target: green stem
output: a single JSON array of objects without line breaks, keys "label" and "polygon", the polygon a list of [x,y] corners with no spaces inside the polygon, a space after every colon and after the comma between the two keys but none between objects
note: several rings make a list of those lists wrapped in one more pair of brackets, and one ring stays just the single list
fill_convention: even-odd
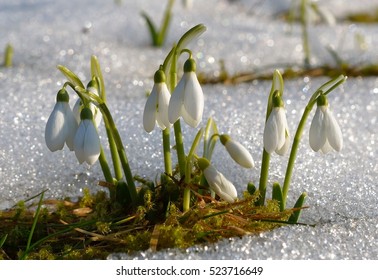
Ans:
[{"label": "green stem", "polygon": [[[99,95],[102,100],[102,102],[106,104],[107,102],[106,97],[106,93],[105,84],[100,65],[96,56],[93,55],[91,58],[91,70],[92,78],[93,76],[96,81],[99,89]],[[119,157],[118,154],[116,145],[114,141],[114,138],[110,130],[107,126],[105,126],[108,139],[109,146],[111,154],[115,176],[116,180],[118,181],[122,179],[122,170]]]},{"label": "green stem", "polygon": [[111,156],[113,164],[114,171],[115,173],[115,177],[117,181],[121,180],[123,176],[122,175],[122,168],[120,163],[120,159],[118,155],[117,147],[112,133],[110,129],[106,126],[106,131],[108,139]]},{"label": "green stem", "polygon": [[[101,150],[99,158],[100,165],[104,175],[106,182],[114,184],[113,183],[113,179],[110,168],[109,167],[102,145],[101,146]],[[111,201],[114,201],[116,196],[115,193],[115,188],[113,187],[108,187]]]},{"label": "green stem", "polygon": [[171,159],[170,142],[170,128],[167,128],[162,131],[163,145],[164,161],[165,167],[165,171],[168,175],[172,175],[172,163]]},{"label": "green stem", "polygon": [[108,108],[105,103],[98,104],[104,117],[105,124],[109,129],[114,138],[114,141],[117,148],[119,158],[125,175],[128,188],[132,201],[136,206],[137,200],[137,193],[131,170],[122,140],[120,136],[111,114]]},{"label": "green stem", "polygon": [[295,161],[297,152],[299,145],[300,141],[306,121],[316,101],[313,101],[308,104],[305,109],[297,129],[292,146],[288,164],[285,176],[285,178],[282,191],[283,197],[282,201],[283,207],[284,210],[286,207],[286,201],[291,179]]},{"label": "green stem", "polygon": [[101,146],[101,147],[99,159],[100,165],[104,175],[106,182],[113,183],[113,179],[110,168],[109,167],[102,145]]},{"label": "green stem", "polygon": [[265,201],[266,192],[268,177],[269,170],[270,156],[264,149],[263,152],[262,159],[261,170],[259,186],[259,192],[260,196],[259,199],[256,204],[257,205],[261,206],[264,205]]},{"label": "green stem", "polygon": [[190,189],[188,186],[191,180],[192,169],[193,165],[193,159],[195,156],[196,151],[197,147],[199,144],[201,139],[204,132],[204,128],[201,128],[198,132],[194,140],[190,150],[186,161],[185,174],[185,178],[184,180],[186,184],[183,197],[183,211],[185,212],[189,210],[190,206],[190,200],[191,194]]},{"label": "green stem", "polygon": [[177,153],[178,161],[180,175],[182,178],[185,174],[186,159],[184,147],[180,120],[177,120],[174,124],[174,130],[176,145],[176,149]]}]

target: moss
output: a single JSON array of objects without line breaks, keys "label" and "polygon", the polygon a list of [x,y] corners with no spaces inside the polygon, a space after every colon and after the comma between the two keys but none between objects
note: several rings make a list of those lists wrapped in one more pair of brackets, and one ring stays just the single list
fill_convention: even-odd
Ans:
[{"label": "moss", "polygon": [[[143,201],[141,205],[136,208],[126,208],[120,204],[112,204],[106,193],[102,192],[91,194],[88,190],[84,191],[83,197],[74,203],[67,200],[57,201],[46,201],[35,231],[32,242],[33,250],[27,255],[28,259],[104,259],[112,252],[123,252],[128,253],[150,249],[155,250],[166,248],[185,248],[196,244],[214,242],[226,238],[271,230],[284,224],[278,222],[286,221],[294,210],[287,210],[280,213],[278,202],[273,200],[267,201],[266,206],[254,206],[259,197],[258,190],[251,194],[246,191],[243,198],[233,203],[222,202],[211,200],[205,204],[207,190],[201,188],[197,185],[191,185],[195,194],[202,193],[199,197],[193,196],[193,207],[184,214],[181,210],[182,199],[172,200],[171,191],[180,189],[171,182],[154,188],[146,188],[142,185],[143,193],[139,193]],[[22,201],[12,209],[5,211],[0,211],[0,234],[9,233],[0,251],[0,258],[13,259],[21,258],[26,245],[34,218],[34,207],[30,208]]]}]

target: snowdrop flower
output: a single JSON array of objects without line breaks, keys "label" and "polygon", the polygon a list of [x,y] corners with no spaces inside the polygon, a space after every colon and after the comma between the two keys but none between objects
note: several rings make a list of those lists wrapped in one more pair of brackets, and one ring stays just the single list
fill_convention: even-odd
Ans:
[{"label": "snowdrop flower", "polygon": [[251,155],[245,147],[243,146],[238,142],[234,140],[228,135],[221,135],[220,138],[221,143],[224,145],[227,151],[230,155],[234,161],[243,167],[248,168],[253,168],[254,166],[254,161]]},{"label": "snowdrop flower", "polygon": [[333,149],[338,152],[342,149],[343,141],[342,134],[339,126],[335,118],[330,110],[328,106],[328,102],[326,96],[322,95],[317,98],[317,108],[313,119],[310,127],[309,136],[309,140],[311,148],[316,152],[320,150],[324,153],[327,153]]},{"label": "snowdrop flower", "polygon": [[197,127],[201,121],[204,107],[204,101],[203,92],[201,87],[195,74],[196,66],[194,59],[189,58],[184,65],[184,72],[183,76],[174,90],[171,97],[168,109],[168,115],[170,123],[174,124],[181,115],[185,122],[192,127]]},{"label": "snowdrop flower", "polygon": [[77,130],[74,140],[74,146],[75,154],[80,164],[86,161],[90,165],[94,164],[97,160],[100,154],[101,146],[99,136],[96,128],[93,121],[93,115],[91,109],[84,107],[81,112],[81,121]]},{"label": "snowdrop flower", "polygon": [[69,105],[69,96],[67,91],[63,88],[58,92],[56,100],[57,100],[53,110],[48,119],[45,130],[45,141],[47,146],[52,152],[63,149],[65,143],[71,151],[74,149],[74,138],[78,125],[78,124]]},{"label": "snowdrop flower", "polygon": [[289,143],[290,137],[289,137],[287,121],[282,99],[280,96],[273,96],[273,108],[267,120],[265,125],[263,138],[265,151],[270,154],[274,151],[280,155],[284,155],[287,151],[289,147]]},{"label": "snowdrop flower", "polygon": [[[89,107],[91,110],[94,117],[94,122],[97,128],[100,124],[101,123],[102,115],[100,111],[94,104],[90,103]],[[74,105],[73,110],[74,115],[77,121],[79,124],[81,120],[80,115],[81,111],[83,108],[83,103],[80,98],[79,98]],[[91,92],[91,93],[96,95],[99,96],[98,90],[97,87],[95,80],[92,80],[88,83],[87,87],[87,91]]]},{"label": "snowdrop flower", "polygon": [[168,119],[168,107],[171,95],[170,94],[165,81],[165,76],[164,71],[158,70],[154,76],[154,85],[145,105],[143,116],[143,124],[144,128],[147,132],[151,132],[154,128],[156,123],[163,130],[172,126]]},{"label": "snowdrop flower", "polygon": [[225,178],[223,174],[218,171],[212,166],[208,160],[204,158],[198,159],[198,164],[204,175],[209,185],[211,190],[212,190],[221,198],[226,201],[231,203],[235,201],[237,197],[237,192],[235,186],[229,181]]}]

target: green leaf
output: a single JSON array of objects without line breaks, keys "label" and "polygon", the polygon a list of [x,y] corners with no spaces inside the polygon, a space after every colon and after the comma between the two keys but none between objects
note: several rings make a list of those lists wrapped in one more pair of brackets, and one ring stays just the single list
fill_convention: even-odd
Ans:
[{"label": "green leaf", "polygon": [[153,46],[159,46],[157,45],[158,37],[158,33],[156,28],[154,24],[147,14],[143,12],[142,11],[141,15],[145,20],[147,24],[150,34],[152,41]]},{"label": "green leaf", "polygon": [[283,210],[284,212],[283,197],[282,190],[278,182],[273,184],[272,195],[272,199],[278,201],[279,203],[281,213]]},{"label": "green leaf", "polygon": [[[302,208],[304,204],[305,200],[307,196],[307,193],[303,192],[305,193],[302,193],[296,202],[294,206],[294,208]],[[297,223],[300,217],[302,209],[300,209],[291,214],[291,215],[288,220],[288,222],[293,223]]]},{"label": "green leaf", "polygon": [[8,236],[8,234],[5,234],[0,240],[0,249],[1,249],[5,242]]},{"label": "green leaf", "polygon": [[96,56],[92,55],[91,58],[91,72],[92,78],[95,77],[97,77],[99,81],[99,93],[101,98],[105,103],[106,101],[105,83],[104,81],[100,65]]},{"label": "green leaf", "polygon": [[81,81],[76,74],[75,74],[67,68],[65,66],[59,65],[57,67],[61,72],[74,86],[75,87],[79,86],[77,87],[85,88],[84,84]]},{"label": "green leaf", "polygon": [[186,32],[180,39],[177,44],[176,51],[178,53],[179,53],[191,42],[197,38],[203,33],[206,31],[206,27],[202,24],[198,24]]},{"label": "green leaf", "polygon": [[159,47],[163,45],[166,37],[167,31],[169,27],[171,20],[172,15],[171,11],[173,6],[174,1],[170,0],[167,7],[163,18],[163,22],[160,30],[158,34],[157,35],[157,46]]}]

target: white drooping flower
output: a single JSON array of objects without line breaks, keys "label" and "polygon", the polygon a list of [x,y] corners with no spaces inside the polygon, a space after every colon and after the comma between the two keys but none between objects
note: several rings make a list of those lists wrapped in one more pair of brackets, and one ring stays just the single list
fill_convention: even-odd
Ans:
[{"label": "white drooping flower", "polygon": [[248,168],[253,168],[254,166],[254,161],[251,155],[245,147],[238,142],[234,140],[228,135],[221,135],[220,138],[221,143],[224,145],[227,151],[230,155],[234,161],[243,167]]},{"label": "white drooping flower", "polygon": [[156,123],[163,130],[172,126],[168,119],[168,107],[171,95],[170,94],[165,81],[165,76],[164,71],[159,70],[155,73],[154,80],[154,85],[145,105],[143,116],[143,124],[144,128],[147,132],[151,132],[154,128]]},{"label": "white drooping flower", "polygon": [[196,67],[195,61],[190,58],[185,62],[184,67],[184,73],[181,79],[174,90],[171,97],[168,109],[168,114],[169,122],[173,124],[182,116],[185,122],[192,127],[197,127],[201,121],[204,107],[204,98],[202,89],[195,73]]},{"label": "white drooping flower", "polygon": [[65,89],[61,89],[57,95],[57,101],[52,112],[49,117],[46,125],[45,132],[45,141],[47,146],[52,152],[63,149],[65,143],[71,151],[74,149],[74,139],[78,124],[69,105],[69,95]]},{"label": "white drooping flower", "polygon": [[287,121],[282,99],[278,95],[275,99],[273,108],[267,120],[265,125],[263,138],[265,151],[270,154],[274,151],[280,155],[284,155],[289,148],[289,144],[290,140]]},{"label": "white drooping flower", "polygon": [[74,148],[75,154],[80,164],[86,161],[89,165],[93,165],[99,157],[101,150],[101,146],[99,136],[96,128],[93,121],[93,115],[91,109],[84,107],[81,112],[81,121],[75,135],[74,142]]},{"label": "white drooping flower", "polygon": [[342,149],[343,143],[343,139],[342,135],[341,130],[335,118],[330,110],[328,106],[328,102],[325,96],[320,96],[318,99],[316,111],[310,127],[309,137],[310,147],[316,152],[320,150],[324,153],[328,153],[333,149],[338,152]]},{"label": "white drooping flower", "polygon": [[235,186],[228,180],[224,176],[224,175],[214,168],[207,159],[203,158],[198,159],[198,164],[204,175],[209,185],[210,189],[214,191],[219,197],[226,201],[231,203],[235,201],[237,197],[237,192]]},{"label": "white drooping flower", "polygon": [[[94,118],[94,122],[97,128],[100,124],[102,119],[102,115],[99,109],[92,102],[88,105],[92,112]],[[81,111],[84,107],[83,103],[80,98],[79,98],[74,105],[73,110],[74,116],[79,124],[81,120],[80,115]],[[87,91],[98,96],[99,96],[98,90],[96,84],[97,83],[93,80],[92,80],[88,83],[87,87]]]}]

